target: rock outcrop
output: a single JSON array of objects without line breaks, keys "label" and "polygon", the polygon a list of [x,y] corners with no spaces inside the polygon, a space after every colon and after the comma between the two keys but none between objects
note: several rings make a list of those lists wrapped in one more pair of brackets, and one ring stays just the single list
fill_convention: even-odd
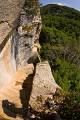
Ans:
[{"label": "rock outcrop", "polygon": [[0,0],[0,23],[4,22],[8,22],[9,24],[9,25],[13,26],[14,24],[14,26],[17,24],[15,24],[19,17],[21,11],[24,4],[25,0]]},{"label": "rock outcrop", "polygon": [[37,98],[41,96],[42,96],[43,103],[50,95],[51,95],[55,92],[58,87],[58,86],[55,82],[51,73],[51,70],[49,65],[48,62],[41,62],[37,64],[36,63],[37,60],[39,56],[38,53],[38,49],[40,49],[39,40],[39,36],[41,29],[41,18],[40,13],[39,4],[38,0],[1,0],[0,3],[0,119],[8,120],[19,120],[24,118],[24,120],[27,116],[28,107],[29,105],[36,110],[41,109],[42,105],[41,105],[39,109],[38,102],[42,104]]},{"label": "rock outcrop", "polygon": [[20,17],[20,24],[18,28],[18,33],[19,37],[17,45],[17,52],[18,50],[17,59],[17,64],[20,66],[22,66],[26,64],[27,63],[33,63],[33,61],[35,61],[37,53],[37,50],[39,46],[38,39],[39,41],[39,36],[41,29],[41,19],[39,7],[39,4],[37,0],[31,0],[27,1],[27,0],[25,2],[25,4],[21,12]]},{"label": "rock outcrop", "polygon": [[55,93],[57,88],[59,88],[59,87],[56,83],[52,75],[50,66],[49,65],[48,61],[43,61],[45,62],[41,62],[36,65],[36,69],[35,74],[33,81],[33,86],[31,95],[30,99],[30,103],[29,101],[31,108],[33,108],[35,110],[40,112],[43,111],[44,107],[43,109],[43,105],[44,105],[47,98],[51,98],[49,99],[53,98],[53,94]]}]

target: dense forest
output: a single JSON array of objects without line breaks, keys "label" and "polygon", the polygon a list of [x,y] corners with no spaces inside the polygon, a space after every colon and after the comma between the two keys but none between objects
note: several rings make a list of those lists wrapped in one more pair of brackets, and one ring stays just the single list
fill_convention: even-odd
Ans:
[{"label": "dense forest", "polygon": [[[61,6],[56,4],[50,4],[42,7],[41,6],[42,23],[43,25],[40,37],[40,43],[42,46],[40,53],[42,60],[48,60],[51,66],[52,72],[54,77],[56,81],[61,87],[62,89],[68,93],[69,93],[69,95],[64,103],[66,105],[62,105],[64,106],[63,111],[67,111],[60,114],[66,116],[66,120],[68,119],[71,120],[80,120],[80,114],[79,116],[80,109],[80,102],[79,104],[80,98],[80,94],[79,96],[80,90],[80,12],[77,10],[65,6]],[[76,109],[79,110],[79,111],[74,110]],[[71,107],[71,108],[69,107],[70,105]]]},{"label": "dense forest", "polygon": [[69,91],[80,91],[80,12],[72,8],[70,8],[63,6],[56,5],[52,4],[54,5],[48,5],[41,8],[41,10],[43,26],[40,38],[40,42],[42,46],[41,53],[41,57],[44,59],[48,59],[48,60],[50,63],[52,70],[54,76],[56,81],[64,90]]}]

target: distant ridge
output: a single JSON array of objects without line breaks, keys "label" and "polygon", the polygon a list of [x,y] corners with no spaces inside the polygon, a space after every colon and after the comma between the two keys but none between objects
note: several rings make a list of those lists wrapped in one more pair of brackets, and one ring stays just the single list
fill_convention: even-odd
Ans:
[{"label": "distant ridge", "polygon": [[[41,9],[42,20],[43,26],[40,38],[40,42],[42,45],[41,55],[43,59],[48,59],[49,62],[51,66],[53,73],[54,77],[59,85],[63,88],[63,89],[68,91],[73,89],[74,91],[77,87],[78,91],[80,89],[78,88],[80,85],[78,79],[77,79],[79,75],[80,71],[80,12],[77,10],[76,10],[73,8],[68,7],[55,4],[50,4],[43,6]],[[76,82],[73,81],[73,79],[74,77]],[[74,89],[73,86],[72,88],[73,84],[75,84]],[[72,74],[72,75],[70,74],[71,72]],[[75,72],[74,70],[75,68]],[[78,72],[79,70],[79,74]],[[79,79],[80,81],[80,78]]]},{"label": "distant ridge", "polygon": [[63,5],[63,6],[56,4],[46,4],[48,5],[43,5],[45,6],[41,7],[41,14],[43,15],[47,15],[48,14],[53,15],[58,14],[58,16],[65,16],[67,18],[71,19],[80,20],[80,11],[77,10],[73,8],[69,7]]}]

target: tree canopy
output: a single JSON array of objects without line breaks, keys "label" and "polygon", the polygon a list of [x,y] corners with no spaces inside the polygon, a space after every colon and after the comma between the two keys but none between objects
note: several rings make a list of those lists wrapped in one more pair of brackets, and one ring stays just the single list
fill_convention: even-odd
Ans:
[{"label": "tree canopy", "polygon": [[41,54],[42,59],[46,59],[48,60],[50,64],[52,69],[53,75],[54,76],[57,83],[66,91],[80,91],[80,13],[79,11],[72,8],[71,8],[64,6],[60,6],[55,4],[52,4],[48,5],[41,7],[42,23],[43,24],[42,31],[40,37],[40,42],[42,46],[40,54]]}]

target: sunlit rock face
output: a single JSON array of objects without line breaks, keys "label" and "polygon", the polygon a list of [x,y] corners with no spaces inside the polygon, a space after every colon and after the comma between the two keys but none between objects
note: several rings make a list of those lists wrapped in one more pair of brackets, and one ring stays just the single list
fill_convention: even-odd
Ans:
[{"label": "sunlit rock face", "polygon": [[[8,79],[9,77],[10,79],[16,70],[16,51],[15,53],[16,49],[16,41],[18,40],[17,38],[16,29],[18,24],[20,13],[24,4],[25,1],[23,0],[0,0],[0,68],[2,72],[0,72],[0,79],[3,80],[3,78],[6,78],[6,80],[8,75]],[[3,75],[4,73],[4,77]]]},{"label": "sunlit rock face", "polygon": [[20,66],[22,66],[26,64],[26,63],[30,63],[33,62],[34,59],[35,61],[34,56],[35,52],[37,55],[37,48],[39,47],[39,43],[38,41],[41,28],[41,19],[39,7],[39,4],[37,0],[36,1],[34,0],[30,0],[28,1],[26,0],[23,8],[21,12],[20,19],[20,24],[18,28],[18,32],[19,38],[17,46],[18,49],[17,53],[18,51],[17,58],[17,64]]},{"label": "sunlit rock face", "polygon": [[[34,72],[34,68],[33,61],[34,57],[36,60],[37,56],[37,50],[40,46],[38,41],[41,28],[41,20],[39,8],[39,4],[37,0],[36,1],[32,0],[29,0],[29,2],[24,0],[0,0],[0,119],[3,118],[5,119],[16,120],[14,119],[18,120],[22,119],[21,117],[23,116],[25,112],[24,107],[24,102],[23,104],[25,98],[24,97],[26,91],[25,90],[25,85],[27,89],[28,84],[27,86],[26,84],[27,78],[29,75],[33,76]],[[32,80],[33,78],[31,76],[29,85],[30,83],[32,86]],[[28,99],[25,101],[28,101],[29,97],[28,95]]]},{"label": "sunlit rock face", "polygon": [[39,102],[36,102],[37,97],[41,96],[42,95],[44,99],[43,98],[44,103],[46,98],[44,94],[48,97],[47,94],[54,93],[58,87],[54,80],[52,76],[51,70],[48,62],[41,62],[36,65],[36,60],[39,56],[38,53],[38,49],[40,49],[39,40],[39,36],[41,29],[41,18],[40,13],[39,4],[38,0],[0,0],[0,119],[9,120],[21,120],[26,119],[27,114],[29,105],[36,110],[39,108],[38,103]]},{"label": "sunlit rock face", "polygon": [[47,98],[51,98],[49,99],[53,98],[53,94],[55,93],[57,89],[61,89],[60,88],[56,83],[52,74],[50,66],[48,62],[49,61],[43,61],[45,62],[41,62],[36,65],[36,69],[35,74],[33,81],[33,87],[29,103],[31,104],[29,105],[33,108],[32,109],[38,112],[40,112],[44,110],[44,107],[43,107],[45,103],[45,100],[46,102]]},{"label": "sunlit rock face", "polygon": [[5,22],[5,21],[9,23],[10,25],[14,24],[15,27],[15,22],[19,16],[20,14],[20,12],[22,8],[25,1],[26,0],[0,0],[0,22]]}]

